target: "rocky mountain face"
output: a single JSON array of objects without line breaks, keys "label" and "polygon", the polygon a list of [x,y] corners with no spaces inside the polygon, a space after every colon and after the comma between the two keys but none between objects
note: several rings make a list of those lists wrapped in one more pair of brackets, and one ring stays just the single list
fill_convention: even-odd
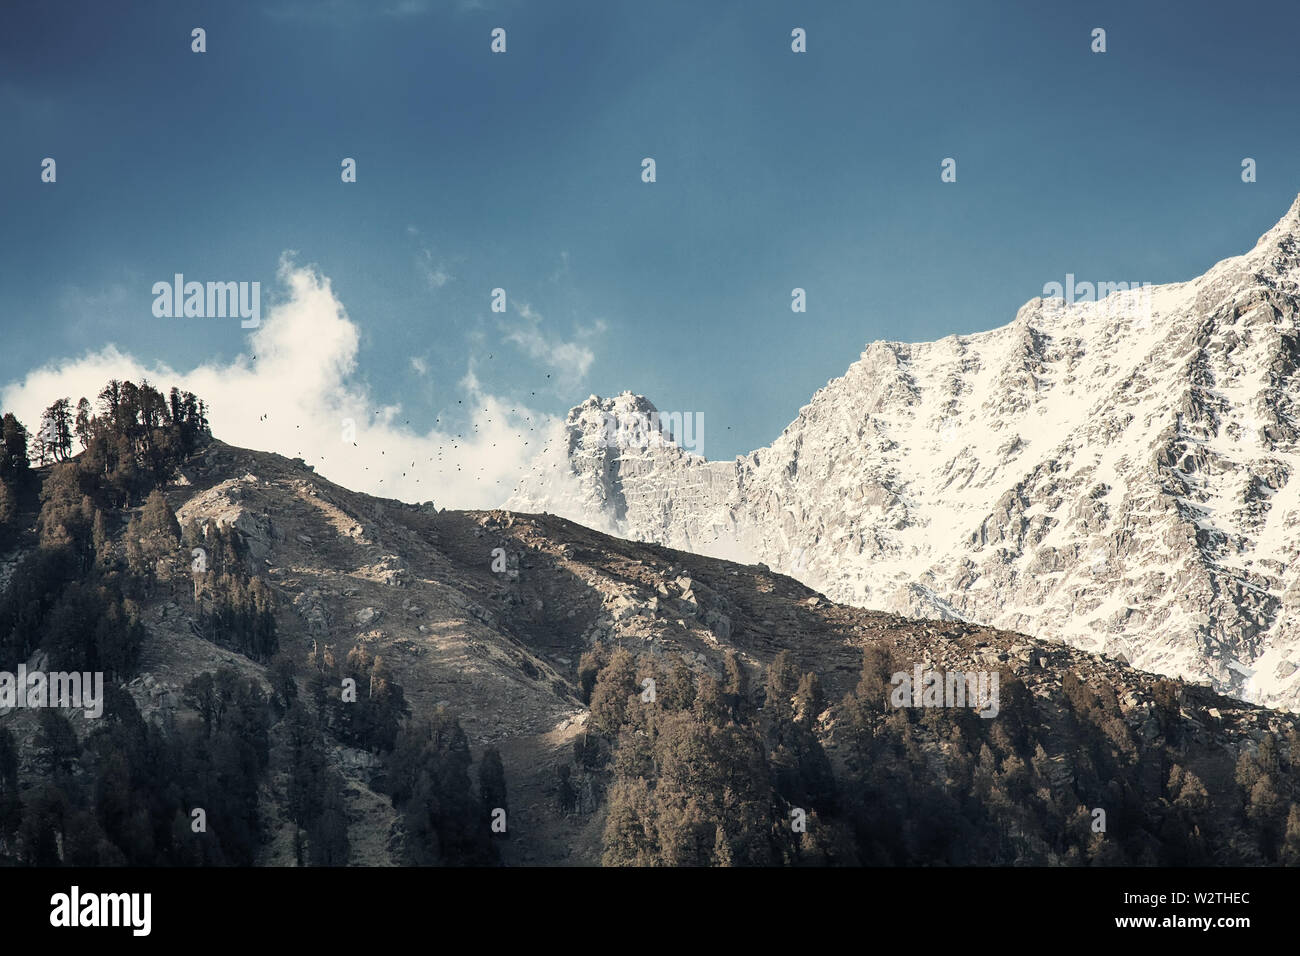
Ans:
[{"label": "rocky mountain face", "polygon": [[[597,646],[666,661],[679,655],[695,673],[723,680],[731,652],[755,688],[780,652],[788,652],[797,670],[819,674],[827,710],[809,724],[837,768],[853,750],[845,733],[846,695],[858,688],[864,651],[883,650],[900,669],[998,673],[1008,694],[1013,681],[1029,696],[1042,752],[1034,759],[1044,785],[1072,808],[1084,765],[1078,762],[1080,718],[1068,703],[1068,676],[1107,692],[1115,720],[1105,732],[1131,751],[1139,747],[1152,767],[1146,801],[1164,807],[1164,780],[1175,763],[1195,773],[1216,800],[1231,802],[1238,759],[1292,739],[1288,766],[1296,763],[1300,723],[1293,715],[1242,703],[1194,685],[1170,688],[1121,661],[991,627],[956,621],[920,621],[842,605],[763,565],[743,565],[660,546],[615,538],[552,515],[442,511],[373,498],[328,482],[299,461],[211,442],[187,461],[164,495],[180,522],[218,523],[234,530],[274,594],[280,650],[304,662],[322,645],[339,658],[362,645],[404,689],[414,723],[442,709],[460,721],[476,761],[490,745],[501,751],[509,792],[510,836],[498,844],[508,864],[593,864],[601,861],[607,815],[603,776],[575,764],[575,742],[589,731],[580,657]],[[162,573],[140,609],[146,635],[137,675],[125,685],[146,720],[164,724],[198,720],[182,688],[197,676],[225,666],[268,689],[274,681],[268,667],[200,636],[188,573]],[[384,789],[381,758],[333,739],[329,762],[344,780],[350,864],[391,865],[403,861],[404,825]],[[259,863],[292,865],[294,830],[286,817],[288,721],[271,729],[271,773],[258,804],[266,839]],[[38,782],[36,713],[21,709],[0,716],[21,742],[22,779]],[[920,761],[956,760],[942,731],[929,741],[924,723],[904,721]],[[1059,863],[1050,848],[1039,848],[1033,859]],[[92,723],[72,713],[79,736]]]},{"label": "rocky mountain face", "polygon": [[507,507],[558,514],[617,535],[708,555],[763,562],[842,603],[911,615],[978,622],[1125,658],[1138,668],[1210,683],[1233,696],[1293,709],[1300,705],[1300,465],[1297,425],[1300,291],[1300,197],[1283,219],[1246,254],[1225,260],[1190,282],[1117,291],[1091,302],[1035,297],[1004,328],[927,343],[874,342],[842,376],[818,391],[774,443],[731,462],[710,462],[670,442],[628,440],[607,423],[654,414],[654,405],[640,396],[594,397],[573,409]]}]

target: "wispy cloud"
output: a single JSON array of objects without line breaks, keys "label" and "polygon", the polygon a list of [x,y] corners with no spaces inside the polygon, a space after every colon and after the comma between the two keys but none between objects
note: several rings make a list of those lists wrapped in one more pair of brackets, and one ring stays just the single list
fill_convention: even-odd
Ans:
[{"label": "wispy cloud", "polygon": [[433,251],[428,248],[422,248],[417,256],[417,267],[430,289],[440,289],[455,277],[448,271],[446,263],[437,259]]},{"label": "wispy cloud", "polygon": [[549,336],[542,331],[543,317],[526,303],[516,303],[515,309],[522,321],[504,328],[505,340],[520,347],[528,356],[544,365],[558,375],[560,384],[575,384],[587,374],[595,358],[594,351],[579,340],[604,331],[604,323],[598,320],[590,329],[579,329],[577,339],[567,341],[557,336]]},{"label": "wispy cloud", "polygon": [[433,247],[422,241],[422,232],[416,225],[408,224],[405,228],[405,234],[420,245],[414,255],[416,269],[430,289],[440,289],[456,277],[450,272],[450,264],[436,253]]},{"label": "wispy cloud", "polygon": [[560,251],[560,264],[549,278],[550,282],[554,283],[558,282],[568,274],[569,268],[569,254],[567,250]]}]

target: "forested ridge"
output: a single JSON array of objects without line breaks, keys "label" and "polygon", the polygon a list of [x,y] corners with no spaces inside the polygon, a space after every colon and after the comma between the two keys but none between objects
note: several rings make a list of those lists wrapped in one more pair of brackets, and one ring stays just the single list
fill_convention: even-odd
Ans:
[{"label": "forested ridge", "polygon": [[[94,402],[58,399],[32,433],[12,414],[4,414],[0,466],[0,548],[22,553],[0,592],[0,671],[29,661],[49,671],[103,672],[106,681],[103,718],[75,723],[58,708],[38,710],[35,736],[22,742],[0,717],[0,863],[35,865],[251,865],[264,844],[271,805],[294,825],[294,857],[299,864],[342,865],[348,861],[348,827],[341,775],[329,765],[332,745],[370,750],[382,759],[394,804],[418,839],[410,842],[410,863],[492,863],[497,858],[471,784],[469,747],[454,717],[444,714],[410,727],[402,689],[363,648],[353,648],[340,663],[327,645],[300,656],[280,651],[274,591],[252,562],[238,530],[216,523],[178,522],[163,491],[182,463],[211,439],[205,403],[174,387],[166,396],[147,383],[111,381]],[[141,609],[163,590],[190,597],[193,633],[265,667],[265,683],[223,666],[186,683],[182,700],[195,719],[146,722],[124,684],[136,676],[145,635]],[[490,751],[481,762],[484,792],[503,805],[505,787],[499,759]]]},{"label": "forested ridge", "polygon": [[1041,701],[1013,677],[1002,683],[998,718],[984,720],[970,708],[891,707],[892,675],[912,669],[883,646],[866,649],[856,687],[839,701],[827,701],[816,672],[800,672],[784,650],[764,669],[750,675],[731,652],[722,678],[694,673],[681,658],[634,654],[623,648],[597,647],[582,657],[581,672],[591,711],[587,734],[576,742],[572,766],[561,767],[560,798],[567,811],[608,800],[602,860],[606,865],[1300,865],[1300,734],[1292,727],[1283,740],[1265,733],[1255,753],[1245,749],[1234,763],[1184,732],[1179,681],[1161,681],[1156,689],[1154,738],[1135,734],[1123,718],[1114,687],[1088,685],[1066,672],[1061,702]]}]

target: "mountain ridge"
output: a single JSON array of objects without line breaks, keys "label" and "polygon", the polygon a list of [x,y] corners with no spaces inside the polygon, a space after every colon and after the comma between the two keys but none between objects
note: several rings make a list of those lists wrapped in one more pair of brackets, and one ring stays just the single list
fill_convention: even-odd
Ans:
[{"label": "mountain ridge", "polygon": [[[480,767],[477,791],[463,775],[463,800],[486,799],[483,769],[497,752],[505,776],[492,805],[509,805],[509,837],[492,839],[500,861],[509,864],[645,863],[719,859],[713,829],[738,822],[698,756],[657,778],[637,760],[640,721],[670,762],[680,733],[749,781],[745,805],[760,816],[735,845],[757,862],[955,862],[1290,861],[1299,857],[1300,719],[1131,668],[1121,660],[960,621],[917,621],[841,605],[762,564],[741,565],[660,546],[614,538],[553,515],[450,511],[380,499],[331,483],[300,461],[207,440],[140,504],[111,507],[96,520],[99,574],[118,576],[141,630],[139,662],[111,695],[103,724],[72,711],[66,725],[85,751],[70,774],[50,774],[39,714],[26,708],[0,715],[15,742],[23,821],[16,847],[63,860],[57,845],[33,845],[51,783],[71,794],[93,794],[113,765],[103,751],[135,736],[146,749],[159,732],[201,742],[214,718],[204,702],[203,681],[243,681],[242,720],[278,701],[263,730],[265,774],[240,782],[258,820],[247,832],[254,863],[284,866],[321,857],[361,865],[394,865],[429,853],[418,808],[393,781],[428,721],[451,733],[451,753]],[[212,626],[198,591],[223,585],[195,575],[191,543],[221,549],[273,594],[277,656],[265,662]],[[370,677],[399,687],[410,711],[394,750],[360,744],[342,720],[334,663],[372,661]],[[987,721],[968,709],[890,705],[890,671],[999,675],[1002,697]],[[75,459],[32,471],[15,546],[0,557],[0,601],[41,553],[36,486],[52,523],[49,491],[85,462]],[[653,824],[660,840],[672,839],[671,817],[627,800],[649,777],[666,799],[699,798],[701,835],[682,844],[630,847],[625,840]],[[302,791],[302,721],[319,721],[317,752],[333,780],[327,814],[300,828],[293,795]],[[793,842],[781,819],[788,803],[817,812],[807,840]],[[1097,838],[1081,808],[1100,806],[1116,812],[1115,840]],[[187,790],[229,826],[234,808],[188,777]],[[451,836],[476,826],[463,809],[431,818]],[[28,664],[58,666],[65,644],[42,642]],[[698,688],[698,705],[681,710],[682,667]],[[645,699],[645,674],[660,679],[663,713]],[[1014,825],[1008,823],[1007,799],[1021,800]],[[1034,809],[1014,795],[1031,785]],[[297,679],[285,662],[306,662]],[[111,815],[108,834],[123,839]]]},{"label": "mountain ridge", "polygon": [[1245,253],[1222,260],[1194,280],[1118,291],[1096,301],[1031,298],[1002,328],[925,343],[872,342],[844,374],[817,391],[772,444],[729,462],[709,462],[674,445],[621,447],[604,436],[601,422],[654,409],[642,396],[592,397],[571,411],[506,507],[526,511],[551,511],[618,535],[745,561],[765,561],[842,602],[917,616],[953,617],[1001,626],[1120,655],[1150,670],[1210,682],[1225,692],[1294,709],[1300,702],[1300,574],[1300,491],[1295,369],[1300,355],[1300,195],[1284,216]]}]

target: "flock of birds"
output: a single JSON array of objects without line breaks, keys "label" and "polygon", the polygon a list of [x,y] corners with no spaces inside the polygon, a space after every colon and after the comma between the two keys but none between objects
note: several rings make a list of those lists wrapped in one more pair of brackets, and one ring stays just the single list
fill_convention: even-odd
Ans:
[{"label": "flock of birds", "polygon": [[[428,461],[443,464],[442,459],[444,446],[439,444],[436,454],[429,457]],[[270,421],[271,413],[263,413],[258,418],[259,424],[264,424]],[[324,463],[327,459],[327,455],[318,455],[318,460]],[[377,409],[372,412],[372,419],[380,415],[381,411]],[[407,467],[413,469],[417,463],[413,459]],[[464,433],[457,433],[457,439],[464,441]],[[304,458],[301,449],[295,453],[298,458]],[[534,432],[535,428],[531,423],[528,428],[528,432]],[[452,442],[451,449],[455,450],[461,447]],[[360,447],[356,441],[352,441],[351,445],[355,448]],[[525,416],[525,422],[532,422],[531,416]],[[381,456],[386,456],[386,449],[380,449]],[[479,431],[479,427],[476,423],[473,427],[474,432]],[[457,399],[457,405],[463,405],[463,399]],[[405,419],[403,425],[410,425],[410,419]],[[301,430],[301,424],[295,424],[295,430]],[[522,439],[523,433],[516,433],[516,438]],[[456,465],[456,471],[463,471],[462,466]],[[435,425],[440,424],[440,418],[435,418]],[[436,472],[441,475],[443,470],[440,466]],[[483,481],[482,476],[477,476],[475,481]],[[522,443],[526,446],[530,443],[525,438]],[[418,477],[414,479],[416,485],[421,482]],[[490,410],[484,407],[483,412],[490,414]],[[370,466],[363,466],[363,471],[368,471]],[[407,472],[402,471],[401,476],[406,478]],[[384,479],[380,477],[378,484],[384,483]],[[516,408],[511,408],[511,414],[516,413]],[[488,417],[487,424],[491,423],[492,419]],[[497,447],[497,443],[493,442],[492,447]],[[481,465],[479,471],[486,470]],[[496,484],[500,484],[500,479],[496,479]],[[513,491],[519,491],[518,486]],[[535,392],[530,393],[535,396]]]},{"label": "flock of birds", "polygon": [[[435,462],[440,465],[449,464],[442,461],[444,445],[439,445],[436,454],[429,457],[428,462]],[[266,424],[270,419],[270,413],[263,413],[258,420],[260,424]],[[528,432],[535,432],[535,428],[532,424],[531,416],[525,416],[525,422],[529,423]],[[372,412],[372,419],[380,415],[381,410],[377,409]],[[407,467],[414,469],[417,463],[413,459]],[[553,461],[550,468],[559,468],[559,462]],[[517,484],[511,493],[517,493],[522,487]],[[464,433],[457,433],[457,439],[464,441]],[[321,463],[326,461],[326,456],[322,454],[318,459]],[[456,472],[463,472],[462,465],[456,465]],[[543,443],[542,449],[543,453],[549,444],[549,441]],[[437,467],[437,474],[443,474],[443,467]],[[298,458],[303,458],[303,454],[300,449],[296,454]],[[352,441],[351,445],[355,448],[359,447],[357,441]],[[380,449],[381,456],[386,456],[386,449]],[[464,400],[459,398],[456,403],[463,406]],[[475,481],[483,481],[483,476],[476,476]],[[405,419],[403,424],[410,426],[410,419]],[[295,430],[301,430],[301,424],[295,424]],[[522,439],[523,433],[516,433],[516,438]],[[523,446],[529,445],[529,440],[523,439]],[[473,427],[474,432],[478,431],[479,427],[476,423]],[[435,418],[435,425],[440,424],[440,418]],[[414,480],[415,484],[419,484],[420,480],[417,476]],[[404,479],[408,472],[402,471],[401,475]],[[536,397],[536,391],[531,391],[530,396]],[[453,443],[452,450],[456,450],[459,446]],[[482,412],[490,414],[489,409],[484,408]],[[369,471],[369,466],[363,466],[363,471]],[[492,442],[492,448],[497,447],[497,442]],[[378,483],[383,485],[384,479],[380,478]],[[499,485],[502,479],[496,479],[495,483]],[[546,378],[551,379],[551,373],[547,373]],[[511,414],[516,413],[516,409],[511,408]],[[612,463],[607,463],[607,468],[612,468]],[[488,417],[487,424],[491,423],[492,419]],[[485,471],[484,467],[480,466],[479,471]],[[253,355],[251,360],[255,361],[257,357]],[[538,457],[544,463],[546,459]],[[539,469],[533,469],[534,475]],[[732,426],[727,426],[728,431]]]}]

